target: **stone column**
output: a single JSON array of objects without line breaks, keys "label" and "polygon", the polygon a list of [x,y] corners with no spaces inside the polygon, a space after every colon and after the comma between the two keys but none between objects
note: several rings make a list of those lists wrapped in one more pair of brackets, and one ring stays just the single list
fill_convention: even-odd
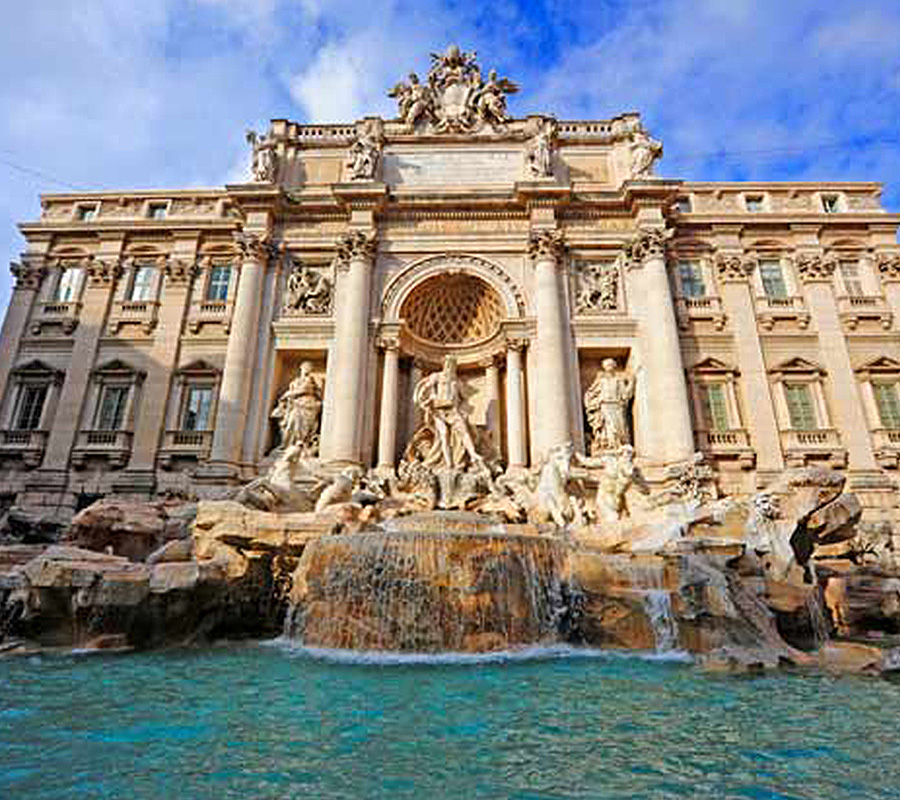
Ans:
[{"label": "stone column", "polygon": [[676,317],[666,268],[665,253],[666,232],[661,228],[642,228],[625,249],[625,261],[630,273],[630,296],[639,320],[639,339],[642,369],[636,377],[649,420],[636,419],[635,424],[645,432],[641,455],[654,462],[676,462],[690,458],[694,449],[688,394],[681,354]]},{"label": "stone column", "polygon": [[490,434],[492,445],[499,456],[501,445],[501,434],[499,422],[500,388],[499,369],[496,359],[492,356],[482,362],[485,378],[485,390],[487,401],[485,409],[485,428]]},{"label": "stone column", "polygon": [[165,427],[165,417],[173,372],[177,364],[182,327],[192,280],[197,270],[193,252],[196,248],[196,238],[188,243],[190,251],[165,257],[159,265],[164,281],[160,296],[159,314],[154,334],[147,375],[143,388],[143,397],[137,419],[131,458],[128,468],[129,472],[141,472],[153,470],[161,436]]},{"label": "stone column", "polygon": [[849,470],[874,471],[878,469],[873,449],[859,385],[851,363],[845,335],[842,328],[833,288],[833,275],[838,262],[816,253],[802,253],[797,257],[796,270],[803,285],[811,318],[819,337],[819,352],[829,376],[835,416],[834,422],[847,449]]},{"label": "stone column", "polygon": [[210,460],[213,471],[223,468],[230,473],[235,472],[239,465],[250,388],[253,382],[252,369],[254,362],[260,311],[261,295],[265,269],[269,256],[269,246],[258,234],[239,232],[234,235],[241,257],[240,270],[219,395]]},{"label": "stone column", "polygon": [[534,376],[538,394],[534,399],[535,405],[540,411],[533,422],[536,460],[541,461],[553,447],[572,440],[567,340],[568,334],[568,322],[564,317],[560,282],[558,277],[559,269],[564,253],[564,245],[561,233],[553,229],[533,233],[529,245],[529,251],[535,268],[535,302],[537,327],[535,341],[537,375]]},{"label": "stone column", "polygon": [[359,464],[361,458],[362,418],[367,372],[369,341],[368,337],[371,275],[376,245],[374,234],[356,231],[349,234],[340,242],[336,259],[337,270],[343,274],[339,278],[335,301],[334,376],[326,390],[325,404],[331,408],[332,416],[329,440],[323,443],[322,459],[326,461],[348,464]]},{"label": "stone column", "polygon": [[396,442],[398,423],[399,344],[395,339],[383,341],[384,357],[378,441],[378,471],[387,474],[394,474]]},{"label": "stone column", "polygon": [[22,263],[11,263],[10,268],[15,279],[15,283],[0,333],[0,400],[5,396],[10,372],[15,364],[16,355],[45,273],[45,269],[42,265],[43,257],[39,260],[33,257],[23,256]]},{"label": "stone column", "polygon": [[507,344],[506,359],[506,421],[507,435],[508,469],[514,471],[522,469],[526,466],[526,450],[525,437],[522,359],[522,342],[510,340]]},{"label": "stone column", "polygon": [[777,421],[756,320],[753,292],[749,279],[756,262],[735,253],[719,253],[714,261],[726,312],[734,334],[737,358],[745,403],[744,411],[752,445],[757,455],[757,471],[763,473],[777,473],[785,469]]},{"label": "stone column", "polygon": [[[81,296],[81,307],[69,363],[59,400],[53,426],[50,432],[42,470],[63,471],[68,468],[69,455],[79,431],[85,399],[95,360],[99,340],[104,328],[115,282],[121,273],[121,262],[117,252],[121,249],[121,241],[101,242],[101,253],[86,260],[86,283]],[[111,252],[103,252],[104,249],[116,251],[115,255]]]}]

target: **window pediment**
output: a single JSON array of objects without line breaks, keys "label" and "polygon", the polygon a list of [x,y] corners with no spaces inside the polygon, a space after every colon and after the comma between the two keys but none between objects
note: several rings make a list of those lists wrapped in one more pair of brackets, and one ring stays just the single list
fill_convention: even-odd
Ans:
[{"label": "window pediment", "polygon": [[185,377],[192,376],[201,376],[206,377],[213,376],[217,376],[222,372],[219,368],[212,364],[202,359],[198,359],[178,368],[177,373]]},{"label": "window pediment", "polygon": [[887,356],[881,356],[869,360],[860,365],[854,370],[860,377],[865,378],[869,376],[880,375],[888,375],[895,376],[900,375],[900,362]]},{"label": "window pediment", "polygon": [[782,362],[778,365],[770,370],[770,374],[777,376],[782,375],[788,376],[792,375],[817,376],[825,375],[826,371],[822,366],[814,362],[801,357],[795,357]]},{"label": "window pediment", "polygon": [[702,375],[735,376],[740,374],[737,368],[722,361],[714,357],[708,357],[693,365],[690,369],[691,373]]}]

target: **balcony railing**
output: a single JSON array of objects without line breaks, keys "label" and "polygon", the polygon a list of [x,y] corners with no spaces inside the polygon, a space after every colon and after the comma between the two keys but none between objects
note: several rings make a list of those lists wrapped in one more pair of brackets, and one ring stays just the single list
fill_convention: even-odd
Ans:
[{"label": "balcony railing", "polygon": [[736,459],[744,469],[751,469],[755,466],[756,455],[750,445],[749,433],[743,429],[729,429],[727,430],[697,430],[698,446],[701,451],[715,458]]},{"label": "balcony railing", "polygon": [[188,316],[188,328],[193,333],[198,333],[203,325],[213,323],[222,325],[226,333],[230,331],[232,305],[231,301],[203,300],[192,304]]},{"label": "balcony railing", "polygon": [[160,466],[164,469],[171,469],[175,458],[193,459],[199,461],[207,458],[211,449],[213,432],[206,430],[200,431],[170,430],[165,432],[163,446],[159,453]]},{"label": "balcony railing", "polygon": [[126,300],[115,302],[109,318],[109,327],[114,334],[119,332],[123,326],[131,324],[139,325],[144,332],[149,334],[157,324],[159,303],[155,301],[145,300]]},{"label": "balcony railing", "polygon": [[33,318],[31,329],[33,334],[39,334],[45,325],[59,325],[65,334],[71,334],[76,327],[82,303],[74,301],[51,301],[40,304],[37,314]]},{"label": "balcony railing", "polygon": [[133,435],[131,431],[113,430],[88,430],[79,432],[72,454],[72,466],[77,469],[83,468],[89,458],[104,458],[108,460],[111,467],[115,469],[124,467],[127,463],[131,453]]},{"label": "balcony railing", "polygon": [[778,321],[792,322],[803,329],[808,327],[810,316],[802,297],[796,296],[779,297],[762,295],[756,297],[756,310],[759,323],[766,330],[771,330]]},{"label": "balcony railing", "polygon": [[41,463],[46,446],[48,432],[41,430],[2,430],[0,434],[0,456],[8,457],[21,458],[26,467],[31,468],[37,467]]},{"label": "balcony railing", "polygon": [[864,319],[877,323],[885,330],[892,328],[893,318],[893,313],[884,299],[879,296],[858,296],[847,295],[837,297],[837,302],[839,314],[845,325],[851,330],[855,330]]},{"label": "balcony railing", "polygon": [[876,429],[872,431],[872,436],[875,452],[875,456],[880,466],[885,468],[896,469],[900,466],[900,429]]},{"label": "balcony railing", "polygon": [[790,429],[781,431],[781,442],[789,466],[801,466],[812,460],[827,460],[834,466],[846,466],[846,451],[843,447],[838,432],[834,429],[823,429],[806,430]]},{"label": "balcony railing", "polygon": [[717,296],[687,297],[677,297],[676,307],[679,324],[683,329],[687,327],[690,321],[705,320],[712,322],[716,329],[720,330],[724,328],[726,317],[722,308],[721,299]]}]

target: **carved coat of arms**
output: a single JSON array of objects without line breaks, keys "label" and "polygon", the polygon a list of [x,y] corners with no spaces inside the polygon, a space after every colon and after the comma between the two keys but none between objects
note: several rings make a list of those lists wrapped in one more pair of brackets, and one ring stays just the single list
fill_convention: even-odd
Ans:
[{"label": "carved coat of arms", "polygon": [[505,78],[498,78],[496,71],[491,70],[488,79],[484,80],[474,52],[465,52],[452,44],[445,53],[431,53],[432,65],[429,71],[426,84],[422,84],[415,73],[410,74],[408,82],[400,82],[387,94],[398,99],[398,115],[411,131],[427,125],[435,132],[464,132],[476,130],[484,126],[501,127],[509,118],[506,108],[506,95],[518,92],[518,85]]}]

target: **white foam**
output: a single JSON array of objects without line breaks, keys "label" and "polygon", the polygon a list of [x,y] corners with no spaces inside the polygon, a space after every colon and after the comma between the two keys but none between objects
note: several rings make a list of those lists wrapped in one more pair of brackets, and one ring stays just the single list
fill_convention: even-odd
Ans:
[{"label": "white foam", "polygon": [[693,659],[689,653],[675,650],[662,652],[602,649],[560,644],[556,645],[532,646],[506,650],[479,653],[455,652],[427,653],[423,652],[361,651],[304,646],[286,638],[281,637],[266,643],[284,650],[292,655],[336,663],[386,666],[397,665],[471,665],[501,663],[515,661],[534,661],[577,658],[600,659],[618,658],[669,662],[690,663]]}]

